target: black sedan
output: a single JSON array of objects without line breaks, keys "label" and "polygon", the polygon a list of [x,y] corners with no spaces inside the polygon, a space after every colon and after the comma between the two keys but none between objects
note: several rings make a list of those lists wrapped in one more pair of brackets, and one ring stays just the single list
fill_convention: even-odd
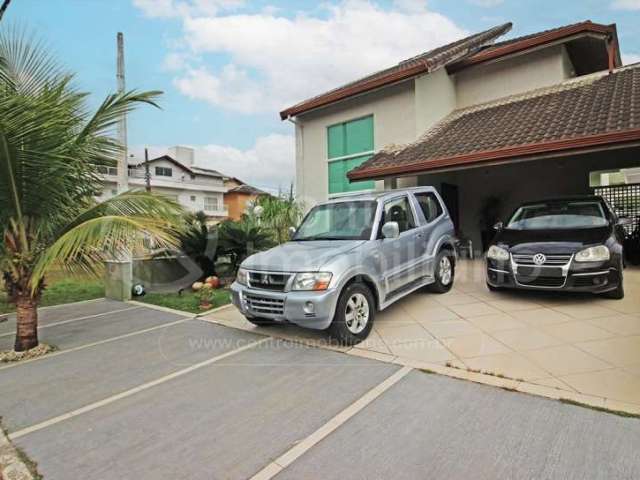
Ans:
[{"label": "black sedan", "polygon": [[603,294],[610,298],[620,299],[624,297],[623,278],[623,244],[625,219],[619,219],[607,203],[599,196],[582,196],[533,202],[521,205],[505,225],[499,223],[495,226],[497,233],[487,252],[487,283],[490,290],[505,288],[576,291]]}]

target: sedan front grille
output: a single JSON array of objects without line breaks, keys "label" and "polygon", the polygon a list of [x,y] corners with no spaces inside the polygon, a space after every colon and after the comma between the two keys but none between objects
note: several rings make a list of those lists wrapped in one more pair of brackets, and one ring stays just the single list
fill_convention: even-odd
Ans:
[{"label": "sedan front grille", "polygon": [[517,277],[518,283],[522,285],[534,287],[548,287],[546,288],[562,287],[565,282],[565,277],[547,277],[539,276],[537,277]]},{"label": "sedan front grille", "polygon": [[243,295],[246,308],[253,313],[259,314],[284,315],[284,299],[270,298],[246,293]]},{"label": "sedan front grille", "polygon": [[515,263],[519,265],[536,266],[564,266],[571,260],[572,254],[544,254],[546,260],[541,264],[537,264],[534,260],[534,256],[537,254],[512,254],[513,259]]}]

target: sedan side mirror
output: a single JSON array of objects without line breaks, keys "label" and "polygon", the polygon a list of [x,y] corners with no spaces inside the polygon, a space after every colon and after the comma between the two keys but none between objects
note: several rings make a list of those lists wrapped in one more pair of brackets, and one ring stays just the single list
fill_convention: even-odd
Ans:
[{"label": "sedan side mirror", "polygon": [[384,238],[389,239],[393,239],[398,238],[400,233],[399,230],[399,226],[397,222],[391,221],[385,223],[382,227],[382,234]]},{"label": "sedan side mirror", "polygon": [[499,231],[503,229],[504,227],[504,226],[503,222],[499,221],[500,222],[495,223],[493,227],[495,229],[493,230]]},{"label": "sedan side mirror", "polygon": [[290,238],[293,238],[297,230],[295,227],[291,226],[288,230]]}]

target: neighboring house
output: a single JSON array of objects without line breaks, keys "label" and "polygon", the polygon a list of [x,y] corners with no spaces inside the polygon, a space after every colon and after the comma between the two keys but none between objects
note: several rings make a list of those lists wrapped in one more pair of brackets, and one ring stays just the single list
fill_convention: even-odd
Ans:
[{"label": "neighboring house", "polygon": [[[178,202],[189,212],[204,211],[207,216],[213,224],[226,218],[228,214],[223,197],[227,190],[224,184],[224,175],[216,171],[196,166],[194,162],[194,150],[187,147],[177,146],[169,149],[169,154],[149,160],[150,185],[153,192],[172,198]],[[114,167],[99,167],[104,183],[104,189],[99,199],[107,199],[117,194],[117,173]],[[145,189],[145,164],[136,162],[129,165],[129,188]]]},{"label": "neighboring house", "polygon": [[228,189],[224,196],[224,204],[228,211],[228,218],[235,221],[240,220],[243,214],[246,213],[248,206],[252,204],[259,196],[270,194],[247,184],[235,177],[225,179],[225,187]]},{"label": "neighboring house", "polygon": [[616,171],[640,165],[640,64],[622,67],[615,25],[602,25],[587,21],[497,43],[497,39],[510,31],[512,25],[507,23],[403,61],[394,66],[302,102],[281,112],[281,118],[292,120],[296,126],[296,191],[307,206],[329,198],[375,189],[433,185],[438,188],[448,206],[459,233],[473,240],[476,251],[489,228],[481,219],[496,206],[503,220],[519,202],[544,197],[591,192],[590,173],[600,171]]}]

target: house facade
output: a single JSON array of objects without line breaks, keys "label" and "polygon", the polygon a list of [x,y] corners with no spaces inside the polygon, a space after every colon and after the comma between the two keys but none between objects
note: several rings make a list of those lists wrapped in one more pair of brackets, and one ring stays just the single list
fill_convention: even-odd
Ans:
[{"label": "house facade", "polygon": [[[186,211],[194,213],[202,210],[212,223],[216,223],[228,217],[228,210],[224,203],[224,195],[228,189],[224,184],[225,176],[219,172],[195,165],[194,150],[187,147],[177,146],[169,149],[168,154],[149,160],[149,171],[150,183],[152,191],[177,201]],[[115,167],[99,167],[104,187],[98,200],[105,200],[117,194],[117,172]],[[146,168],[144,163],[135,162],[129,165],[129,188],[145,189],[146,184]]]},{"label": "house facade", "polygon": [[296,194],[309,206],[323,200],[365,191],[427,185],[436,186],[448,205],[459,235],[472,241],[475,249],[480,250],[490,217],[505,217],[523,200],[592,192],[590,180],[597,171],[619,171],[640,166],[638,147],[640,138],[640,66],[622,67],[615,25],[602,25],[588,21],[498,42],[513,26],[504,24],[403,61],[394,66],[302,102],[281,112],[281,118],[294,121],[296,133]]}]

